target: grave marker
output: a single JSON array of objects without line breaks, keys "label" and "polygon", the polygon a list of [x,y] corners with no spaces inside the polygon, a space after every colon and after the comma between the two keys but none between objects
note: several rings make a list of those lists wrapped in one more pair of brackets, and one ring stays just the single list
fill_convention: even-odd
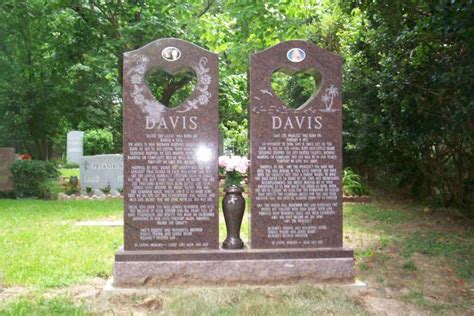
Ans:
[{"label": "grave marker", "polygon": [[[340,58],[307,42],[291,40],[251,56],[250,83],[251,109],[250,134],[252,149],[251,200],[251,247],[241,250],[219,250],[217,204],[218,185],[217,164],[218,137],[217,126],[217,56],[185,41],[164,38],[125,55],[124,81],[125,247],[116,253],[114,269],[114,286],[150,286],[202,284],[274,284],[304,282],[352,281],[354,277],[353,251],[342,247],[341,185],[339,175],[341,168],[341,102],[340,95]],[[271,72],[281,68],[296,71],[308,68],[317,68],[322,74],[321,92],[300,110],[290,110],[276,98],[270,87]],[[197,88],[181,107],[169,109],[158,103],[150,94],[144,83],[145,74],[155,66],[172,73],[191,67],[197,73]]]},{"label": "grave marker", "polygon": [[14,191],[14,184],[10,168],[14,162],[16,158],[15,153],[15,148],[0,148],[0,191],[3,192]]},{"label": "grave marker", "polygon": [[[186,41],[174,39],[160,39],[136,50],[124,54],[124,127],[125,193],[125,250],[215,249],[219,248],[218,239],[218,180],[217,167],[218,135],[218,110],[217,106],[218,84],[218,56]],[[193,92],[179,107],[169,108],[159,103],[151,94],[145,82],[145,74],[159,68],[172,74],[191,69],[196,73],[197,83]]]},{"label": "grave marker", "polygon": [[123,183],[123,155],[119,154],[105,154],[107,155],[84,156],[80,164],[80,184],[83,191],[88,187],[92,188],[94,190],[100,190],[110,185],[112,191],[117,191],[123,189],[124,184]]},{"label": "grave marker", "polygon": [[[319,248],[342,247],[342,185],[341,181],[342,163],[341,65],[341,58],[308,42],[302,41],[288,41],[252,55],[250,61],[250,117],[251,175],[250,179],[252,212],[251,223],[252,248]],[[291,75],[301,71],[314,72],[319,71],[322,77],[321,86],[306,103],[296,109],[286,106],[276,95],[271,86],[272,73],[279,70]]]},{"label": "grave marker", "polygon": [[84,132],[80,131],[71,131],[67,133],[67,161],[71,163],[80,163],[83,156],[83,142]]}]

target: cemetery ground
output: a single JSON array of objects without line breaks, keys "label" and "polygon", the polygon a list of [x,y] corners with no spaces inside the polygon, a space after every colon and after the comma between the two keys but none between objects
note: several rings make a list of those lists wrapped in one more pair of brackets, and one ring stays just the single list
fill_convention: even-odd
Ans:
[{"label": "cemetery ground", "polygon": [[[396,313],[469,315],[474,312],[474,227],[472,222],[455,211],[447,209],[431,209],[407,200],[375,193],[372,203],[364,204],[344,204],[344,245],[355,248],[357,279],[366,283],[366,287],[342,287],[326,285],[212,287],[171,288],[132,294],[107,292],[102,290],[111,274],[114,253],[122,244],[122,226],[89,226],[79,224],[86,222],[120,220],[124,211],[122,200],[75,201],[0,200],[0,269],[3,275],[0,288],[0,314],[86,314],[90,313],[131,314],[163,313],[168,314],[244,314],[251,315],[274,314],[282,315],[326,313],[339,314]],[[243,226],[244,237],[248,237],[248,217]],[[221,227],[220,233],[223,238],[225,228]]]}]

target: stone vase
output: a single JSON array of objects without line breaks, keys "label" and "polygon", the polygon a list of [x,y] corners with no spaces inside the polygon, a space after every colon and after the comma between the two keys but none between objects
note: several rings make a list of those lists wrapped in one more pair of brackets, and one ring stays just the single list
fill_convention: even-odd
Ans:
[{"label": "stone vase", "polygon": [[240,231],[245,208],[245,200],[242,195],[243,189],[242,187],[233,185],[225,188],[224,190],[226,193],[222,202],[223,209],[227,232],[227,237],[222,245],[223,249],[244,249],[244,244],[240,237]]}]

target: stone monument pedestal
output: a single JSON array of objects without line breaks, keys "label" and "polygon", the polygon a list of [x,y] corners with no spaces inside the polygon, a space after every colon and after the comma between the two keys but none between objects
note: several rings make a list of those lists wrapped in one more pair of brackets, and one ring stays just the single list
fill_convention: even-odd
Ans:
[{"label": "stone monument pedestal", "polygon": [[113,275],[115,287],[146,287],[169,286],[202,285],[235,285],[239,284],[252,285],[289,284],[314,282],[335,283],[353,283],[355,278],[353,250],[345,248],[320,248],[318,249],[271,249],[257,250],[253,249],[237,250],[153,251],[120,251],[116,253]]},{"label": "stone monument pedestal", "polygon": [[[143,287],[197,285],[270,284],[292,284],[300,282],[354,282],[354,259],[352,250],[343,248],[342,219],[342,143],[341,59],[309,42],[289,41],[252,55],[250,61],[250,152],[252,161],[249,181],[251,205],[250,242],[252,249],[236,250],[219,250],[218,115],[218,56],[189,42],[175,39],[161,39],[124,54],[124,249],[116,254],[113,276],[115,287]],[[280,69],[292,74],[303,71],[320,72],[322,80],[320,91],[298,109],[288,107],[274,95],[270,82],[271,74]],[[196,73],[197,81],[194,91],[180,106],[169,108],[157,101],[146,86],[146,74],[160,68],[173,75],[190,68]]]}]

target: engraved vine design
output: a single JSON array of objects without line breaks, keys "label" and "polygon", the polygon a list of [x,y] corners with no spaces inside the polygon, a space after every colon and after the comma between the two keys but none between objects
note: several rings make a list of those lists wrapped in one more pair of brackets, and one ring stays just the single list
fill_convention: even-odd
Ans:
[{"label": "engraved vine design", "polygon": [[208,104],[209,100],[212,96],[208,89],[210,84],[213,78],[208,74],[209,70],[207,66],[208,61],[207,57],[201,57],[197,67],[196,72],[198,80],[197,89],[202,93],[192,100],[188,100],[185,106],[182,110],[176,110],[181,113],[187,112],[193,109],[199,109],[199,107]]},{"label": "engraved vine design", "polygon": [[[337,109],[333,109],[333,104],[335,97],[339,95],[339,89],[333,85],[329,86],[331,87],[325,89],[325,92],[321,98],[321,100],[324,104],[324,109],[319,109],[307,108],[302,110],[301,112],[305,113],[309,112],[315,114],[318,112],[333,112],[340,111]],[[265,108],[260,105],[257,105],[252,108],[252,112],[257,113],[265,112],[270,113],[284,113],[282,114],[290,113],[295,110],[275,105],[271,105]],[[265,97],[272,98],[275,96],[267,90],[260,90],[262,96],[254,96],[253,99],[260,101]]]}]

